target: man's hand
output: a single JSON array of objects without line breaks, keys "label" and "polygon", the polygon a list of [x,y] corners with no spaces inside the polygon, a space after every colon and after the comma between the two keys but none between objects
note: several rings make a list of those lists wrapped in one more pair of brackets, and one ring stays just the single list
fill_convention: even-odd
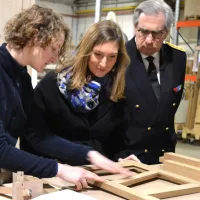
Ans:
[{"label": "man's hand", "polygon": [[89,151],[87,157],[88,155],[88,161],[92,162],[90,163],[92,164],[99,168],[107,171],[111,173],[118,173],[126,176],[130,176],[134,174],[133,173],[127,169],[124,168],[120,166],[116,163],[110,160],[98,152],[96,151]]},{"label": "man's hand", "polygon": [[105,180],[94,173],[91,172],[79,167],[74,167],[67,165],[58,164],[58,171],[57,176],[65,181],[72,183],[76,185],[76,190],[80,190],[83,188],[87,188],[88,184],[87,185],[87,180],[102,182],[106,181]]}]

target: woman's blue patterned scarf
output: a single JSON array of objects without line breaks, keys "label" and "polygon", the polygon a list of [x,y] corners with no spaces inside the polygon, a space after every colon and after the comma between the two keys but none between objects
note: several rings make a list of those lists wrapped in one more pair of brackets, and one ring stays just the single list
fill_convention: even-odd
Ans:
[{"label": "woman's blue patterned scarf", "polygon": [[83,112],[85,113],[90,111],[96,108],[99,104],[99,94],[101,89],[101,85],[99,82],[92,80],[87,84],[84,85],[83,88],[79,89],[71,90],[69,88],[71,79],[71,75],[72,74],[68,73],[64,76],[62,76],[62,72],[61,74],[58,74],[58,86],[60,91],[68,101],[73,109],[77,112]]}]

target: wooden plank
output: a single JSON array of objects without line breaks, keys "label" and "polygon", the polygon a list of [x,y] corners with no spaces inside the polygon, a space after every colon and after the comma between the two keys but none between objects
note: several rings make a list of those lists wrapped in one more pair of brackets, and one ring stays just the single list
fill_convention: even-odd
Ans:
[{"label": "wooden plank", "polygon": [[[126,168],[132,171],[134,171],[138,173],[146,172],[147,170],[133,166],[127,166]],[[111,173],[104,170],[94,170],[93,173],[94,171],[97,175],[101,176],[106,175],[110,175]],[[86,169],[85,166],[84,169]],[[89,169],[88,167],[87,170]]]},{"label": "wooden plank", "polygon": [[4,186],[0,187],[0,194],[12,194],[12,188],[10,187],[2,187]]},{"label": "wooden plank", "polygon": [[116,182],[123,185],[128,186],[133,185],[138,183],[142,183],[142,182],[150,180],[157,177],[158,176],[158,172],[152,171],[147,171],[149,172],[144,172],[140,174],[136,175],[132,178],[131,177],[119,180],[114,181]]},{"label": "wooden plank", "polygon": [[158,178],[160,178],[164,180],[165,180],[178,184],[196,183],[197,183],[197,181],[193,179],[185,177],[182,175],[175,174],[173,170],[171,171],[173,172],[163,170],[159,170],[159,173]]},{"label": "wooden plank", "polygon": [[199,93],[199,89],[198,85],[199,85],[198,79],[197,81],[191,89],[189,101],[188,111],[189,111],[187,116],[186,125],[189,129],[193,129],[194,128],[194,124],[196,112],[198,99]]},{"label": "wooden plank", "polygon": [[91,182],[89,183],[93,184],[98,187],[105,190],[127,199],[134,200],[159,200],[158,198],[150,196],[133,189],[120,184],[113,181],[107,181],[103,183],[97,183]]},{"label": "wooden plank", "polygon": [[159,162],[163,163],[164,161],[164,156],[160,157],[159,158]]},{"label": "wooden plank", "polygon": [[147,194],[153,196],[157,198],[162,199],[173,197],[181,196],[190,194],[199,193],[200,191],[200,183],[196,184],[188,184],[173,186],[165,188],[159,188],[159,190],[157,189],[151,189],[151,190],[147,192]]},{"label": "wooden plank", "polygon": [[[133,167],[144,170],[149,171],[149,170],[153,170],[154,168],[148,165],[141,163],[131,160],[123,160],[125,161],[118,162],[116,163],[120,166],[125,167]],[[79,166],[81,167],[88,170],[96,173],[97,172],[94,172],[99,170],[99,168],[92,165],[82,165],[84,166]]]},{"label": "wooden plank", "polygon": [[167,171],[173,172],[173,173],[181,175],[188,178],[193,179],[197,181],[200,181],[200,168],[178,162],[177,162],[170,160],[166,160],[163,165],[162,168],[163,169]]},{"label": "wooden plank", "polygon": [[[55,177],[51,178],[44,178],[40,180],[44,181],[42,182],[49,185],[57,189],[69,189],[69,185],[70,187],[75,185],[73,184],[71,184],[65,181],[58,177]],[[70,189],[72,189],[71,187]],[[75,190],[75,187],[74,188]]]},{"label": "wooden plank", "polygon": [[164,163],[166,159],[167,160],[171,160],[185,164],[190,165],[197,167],[200,167],[200,159],[190,157],[174,153],[165,153],[164,156]]}]

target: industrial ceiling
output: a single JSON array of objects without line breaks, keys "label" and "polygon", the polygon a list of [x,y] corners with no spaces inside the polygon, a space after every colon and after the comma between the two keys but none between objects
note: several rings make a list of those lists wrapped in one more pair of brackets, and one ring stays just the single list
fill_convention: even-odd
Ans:
[{"label": "industrial ceiling", "polygon": [[[59,3],[69,5],[74,5],[78,7],[90,6],[94,6],[96,4],[96,0],[40,0],[43,1],[47,1],[55,3]],[[139,3],[145,0],[102,0],[102,5],[111,5],[115,4],[117,7],[117,4],[128,3],[132,4],[133,3]],[[176,0],[165,0],[165,2],[167,2],[173,9],[174,11]],[[184,1],[185,0],[181,0],[182,4]]]},{"label": "industrial ceiling", "polygon": [[[79,7],[93,5],[95,5],[96,1],[97,0],[40,0],[43,1],[47,1],[55,3],[59,3],[69,5],[75,5]],[[102,4],[104,5],[124,3],[129,3],[138,2],[138,3],[142,1],[143,0],[102,0]]]}]

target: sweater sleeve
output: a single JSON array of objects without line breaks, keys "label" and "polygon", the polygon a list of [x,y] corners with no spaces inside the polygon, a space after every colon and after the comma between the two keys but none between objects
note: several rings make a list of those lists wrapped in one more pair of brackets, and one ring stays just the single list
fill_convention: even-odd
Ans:
[{"label": "sweater sleeve", "polygon": [[42,158],[23,151],[16,148],[10,144],[8,139],[7,138],[7,134],[10,134],[5,131],[5,126],[6,108],[7,110],[9,105],[6,101],[6,93],[12,91],[7,91],[4,84],[3,79],[5,74],[0,70],[0,124],[0,168],[2,168],[15,172],[20,171],[24,171],[24,173],[28,175],[32,175],[41,178],[46,178],[55,176],[57,173],[57,162],[54,160]]},{"label": "sweater sleeve", "polygon": [[[48,123],[46,122],[45,115],[47,113],[48,109],[47,105],[48,103],[44,96],[50,86],[52,94],[54,94],[52,84],[56,83],[53,80],[56,78],[54,73],[52,72],[42,79],[35,89],[34,96],[34,101],[31,110],[29,118],[28,128],[28,132],[25,137],[25,143],[28,143],[22,145],[28,148],[28,145],[32,147],[37,154],[57,159],[68,164],[73,165],[79,165],[88,164],[87,157],[88,152],[93,148],[85,145],[75,143],[63,138],[56,135],[50,132],[48,127]],[[67,126],[66,129],[67,132]]]}]

